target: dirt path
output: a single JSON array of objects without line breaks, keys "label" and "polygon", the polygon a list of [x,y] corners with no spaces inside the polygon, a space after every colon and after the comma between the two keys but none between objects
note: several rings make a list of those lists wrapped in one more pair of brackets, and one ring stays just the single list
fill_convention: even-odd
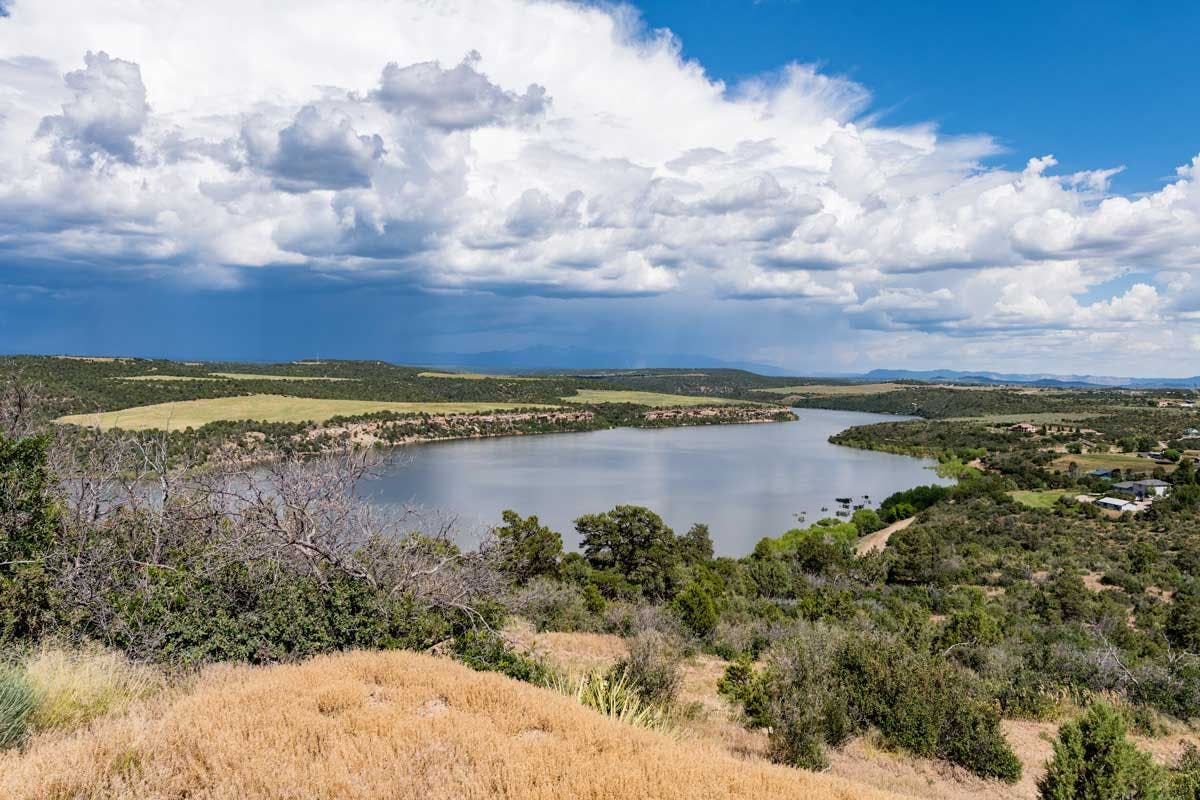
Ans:
[{"label": "dirt path", "polygon": [[892,534],[906,528],[913,523],[916,518],[915,516],[900,520],[880,530],[866,536],[859,540],[855,547],[858,554],[862,555],[875,550],[883,550]]}]

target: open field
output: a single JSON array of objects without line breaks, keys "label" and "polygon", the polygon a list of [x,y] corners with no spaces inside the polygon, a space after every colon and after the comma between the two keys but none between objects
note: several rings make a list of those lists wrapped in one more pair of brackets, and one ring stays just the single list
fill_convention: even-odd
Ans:
[{"label": "open field", "polygon": [[1150,472],[1160,466],[1169,473],[1175,469],[1175,464],[1158,464],[1148,459],[1129,454],[1115,453],[1106,454],[1090,453],[1092,454],[1064,455],[1050,463],[1049,467],[1055,469],[1066,470],[1071,462],[1075,463],[1082,472],[1089,472],[1096,469],[1120,469],[1124,471],[1132,469],[1136,472]]},{"label": "open field", "polygon": [[1078,493],[1060,489],[1052,489],[1048,490],[1015,490],[1007,493],[1016,501],[1028,507],[1044,509],[1052,508],[1060,497],[1066,494],[1074,495]]},{"label": "open field", "polygon": [[321,422],[335,416],[346,416],[388,411],[403,413],[451,414],[550,406],[531,404],[475,402],[433,402],[425,403],[321,399],[260,394],[243,396],[171,402],[100,413],[71,415],[59,418],[58,422],[105,429],[118,428],[129,430],[194,428],[212,422],[226,420],[252,420],[268,422]]},{"label": "open field", "polygon": [[882,800],[901,796],[834,776],[772,765],[759,758],[737,758],[712,740],[676,738],[617,722],[578,704],[573,698],[446,660],[409,652],[359,652],[318,657],[299,665],[260,668],[224,666],[207,669],[195,686],[71,734],[38,736],[27,750],[0,755],[0,796],[17,800],[53,797],[116,800],[186,797],[196,800],[282,800],[286,798],[353,798],[357,800],[491,800],[565,800],[579,798],[683,800],[687,798]]},{"label": "open field", "polygon": [[234,380],[304,381],[349,381],[358,379],[351,378],[316,376],[302,376],[248,373],[233,373],[213,372],[203,376],[193,376],[160,374],[151,374],[132,376],[120,376],[114,380],[155,382],[164,381],[213,381],[225,379]]},{"label": "open field", "polygon": [[357,379],[338,377],[282,375],[272,374],[242,373],[234,373],[214,372],[209,374],[217,378],[223,378],[237,380],[275,380],[298,381],[348,381]]},{"label": "open field", "polygon": [[125,376],[118,376],[110,379],[113,380],[143,382],[165,382],[188,381],[216,381],[220,378],[209,376],[193,376],[165,375],[147,374],[149,375]]},{"label": "open field", "polygon": [[562,398],[564,402],[575,403],[626,403],[657,407],[679,407],[742,404],[743,401],[732,400],[719,398],[677,395],[655,392],[647,392],[628,390],[579,389],[575,395]]},{"label": "open field", "polygon": [[1032,424],[1065,424],[1078,423],[1088,419],[1105,416],[1106,410],[1126,409],[1124,407],[1114,406],[1087,412],[1049,412],[993,414],[974,416],[950,417],[946,421],[971,421],[992,424],[1014,424],[1022,422],[1028,422]]},{"label": "open field", "polygon": [[519,376],[499,374],[465,373],[459,373],[427,371],[418,373],[418,377],[427,378],[438,378],[468,380],[485,380],[496,379],[526,381],[540,380],[539,378],[531,376]]},{"label": "open field", "polygon": [[827,396],[858,395],[874,394],[912,387],[901,384],[889,383],[869,383],[867,384],[811,384],[759,389],[755,391],[779,395],[803,395],[816,397]]}]

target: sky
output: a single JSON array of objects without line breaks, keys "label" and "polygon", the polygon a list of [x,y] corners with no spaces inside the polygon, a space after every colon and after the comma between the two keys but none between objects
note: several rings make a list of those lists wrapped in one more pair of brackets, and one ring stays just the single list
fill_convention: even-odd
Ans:
[{"label": "sky", "polygon": [[253,360],[331,357],[429,361],[448,354],[554,348],[607,352],[647,364],[698,356],[810,374],[859,372],[878,367],[1173,377],[1200,374],[1200,19],[1197,4],[708,1],[612,4],[501,0],[0,0],[0,351]]}]

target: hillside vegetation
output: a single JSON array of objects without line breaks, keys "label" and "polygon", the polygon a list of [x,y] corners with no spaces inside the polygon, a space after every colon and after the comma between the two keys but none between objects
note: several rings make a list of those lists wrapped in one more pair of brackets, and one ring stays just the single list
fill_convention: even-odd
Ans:
[{"label": "hillside vegetation", "polygon": [[[770,420],[789,416],[781,406],[738,404],[656,409],[632,403],[599,403],[505,415],[502,429],[469,415],[425,416],[389,411],[312,423],[217,422],[177,433],[106,431],[45,424],[47,415],[97,392],[225,391],[221,398],[274,394],[288,401],[512,403],[497,396],[554,389],[553,403],[579,390],[627,393],[691,386],[690,397],[708,396],[726,379],[747,393],[757,381],[742,373],[650,373],[636,389],[606,376],[553,376],[527,381],[422,378],[388,365],[334,362],[277,367],[355,380],[243,383],[111,380],[112,375],[33,389],[14,380],[0,386],[0,664],[0,748],[12,748],[0,770],[12,790],[52,797],[308,797],[451,796],[554,797],[839,796],[818,774],[864,752],[949,777],[935,797],[1196,799],[1200,768],[1195,727],[1200,715],[1200,475],[1190,449],[1200,413],[1150,396],[1099,393],[905,388],[942,403],[939,413],[959,415],[979,398],[1063,409],[1077,399],[1096,414],[1076,423],[917,419],[851,428],[832,439],[851,446],[934,456],[958,485],[912,487],[869,506],[844,497],[832,515],[785,531],[735,530],[755,547],[739,558],[716,557],[706,524],[676,532],[650,508],[623,504],[577,517],[578,553],[528,509],[512,510],[471,549],[456,545],[456,521],[428,508],[377,509],[355,491],[377,458],[363,443],[640,425]],[[199,672],[198,687],[143,694],[132,680],[119,712],[43,713],[54,668],[29,666],[28,654],[55,643],[102,648],[176,686]],[[586,637],[603,648],[583,674],[568,674],[506,635],[516,623],[543,635]],[[1164,494],[1117,515],[1088,501],[1102,492],[1137,491],[1138,485],[1087,473],[1078,462],[1092,455],[1127,459],[1120,478],[1143,477]],[[190,457],[213,442],[263,448],[263,464],[215,460],[199,471]],[[53,360],[56,369],[148,371],[146,363]],[[688,738],[708,724],[738,744],[710,751]],[[433,652],[525,683],[475,674],[416,654]],[[460,396],[398,400],[424,382]],[[781,767],[721,760],[731,753],[767,758]],[[90,734],[45,721],[94,719]],[[687,686],[702,663],[708,690],[700,697]],[[825,398],[890,403],[889,393]],[[171,364],[171,371],[230,371],[210,365]],[[559,709],[592,725],[558,722]],[[329,655],[370,649],[411,653]],[[1057,731],[1054,746],[1028,746]]]},{"label": "hillside vegetation", "polygon": [[575,800],[580,797],[613,800],[732,798],[742,799],[885,800],[899,796],[839,779],[753,761],[737,760],[715,746],[622,725],[555,693],[426,655],[402,652],[354,652],[320,657],[294,666],[219,668],[208,670],[193,689],[141,706],[128,715],[104,719],[91,728],[69,735],[47,735],[33,742],[26,752],[0,756],[0,796],[14,800],[85,797],[96,800],[185,797],[195,800],[283,800],[287,798],[353,798],[357,800]]}]

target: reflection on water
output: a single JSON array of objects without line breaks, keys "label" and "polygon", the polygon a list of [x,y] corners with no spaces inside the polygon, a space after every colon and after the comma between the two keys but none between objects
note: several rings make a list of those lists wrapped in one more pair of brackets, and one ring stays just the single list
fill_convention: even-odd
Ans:
[{"label": "reflection on water", "polygon": [[576,543],[572,521],[582,514],[607,510],[618,504],[641,504],[655,510],[680,534],[695,521],[708,523],[718,555],[745,556],[762,536],[774,536],[796,525],[796,514],[805,512],[809,523],[838,509],[834,498],[869,496],[874,506],[891,493],[920,484],[945,483],[929,467],[932,461],[831,445],[826,437],[851,426],[903,418],[875,414],[801,409],[799,422],[653,429],[624,429],[437,443],[399,449],[382,474],[362,487],[364,494],[380,505],[413,503],[457,514],[466,529],[498,523],[501,511],[509,507],[524,515],[535,514],[563,535],[568,547]]}]

